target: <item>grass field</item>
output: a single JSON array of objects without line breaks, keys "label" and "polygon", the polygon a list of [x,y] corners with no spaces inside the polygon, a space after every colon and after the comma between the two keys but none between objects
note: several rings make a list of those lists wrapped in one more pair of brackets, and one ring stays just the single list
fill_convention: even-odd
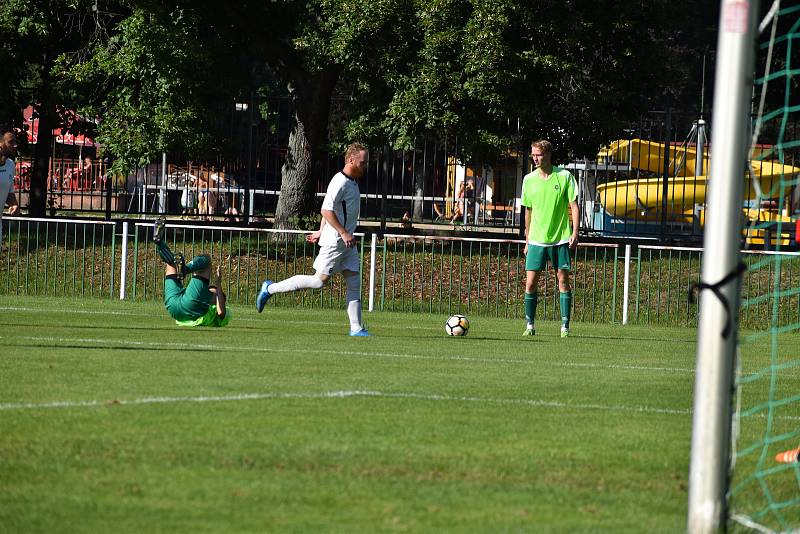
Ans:
[{"label": "grass field", "polygon": [[536,531],[677,532],[685,529],[695,338],[691,329],[574,324],[572,338],[561,340],[556,323],[539,323],[536,338],[523,338],[521,321],[474,317],[469,336],[460,340],[443,335],[444,316],[393,313],[365,314],[373,338],[349,338],[343,311],[309,311],[268,306],[263,314],[238,305],[231,326],[221,329],[179,329],[157,303],[1,297],[0,364],[0,531],[15,532],[435,531],[489,532]]}]

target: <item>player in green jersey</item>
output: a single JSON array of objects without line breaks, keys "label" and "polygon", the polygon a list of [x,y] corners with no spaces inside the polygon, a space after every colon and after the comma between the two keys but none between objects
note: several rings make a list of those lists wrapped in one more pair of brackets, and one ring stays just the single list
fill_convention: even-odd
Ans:
[{"label": "player in green jersey", "polygon": [[568,337],[572,297],[569,274],[571,269],[570,250],[575,248],[578,242],[579,216],[577,201],[577,187],[573,176],[568,170],[552,165],[552,144],[544,139],[531,143],[531,156],[537,168],[523,178],[521,204],[527,208],[525,213],[526,257],[526,275],[524,305],[527,324],[523,336],[535,335],[534,321],[538,299],[538,279],[548,260],[556,271],[560,294],[560,308],[562,321],[561,337]]},{"label": "player in green jersey", "polygon": [[[226,307],[226,298],[222,288],[221,269],[216,267],[214,285],[210,285],[211,271],[211,257],[205,254],[196,257],[187,263],[181,254],[173,254],[165,241],[165,221],[159,218],[154,225],[153,239],[158,255],[166,263],[164,286],[164,304],[171,317],[181,326],[212,326],[219,327],[227,325],[231,318],[231,313]],[[184,287],[182,278],[191,273],[192,276],[188,284]]]}]

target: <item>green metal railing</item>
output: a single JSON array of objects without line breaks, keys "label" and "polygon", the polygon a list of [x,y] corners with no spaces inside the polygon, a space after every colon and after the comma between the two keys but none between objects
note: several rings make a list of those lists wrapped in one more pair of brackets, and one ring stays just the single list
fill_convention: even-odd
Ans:
[{"label": "green metal railing", "polygon": [[[521,318],[525,275],[524,242],[519,240],[473,239],[432,237],[420,238],[387,235],[378,249],[379,259],[375,275],[380,284],[380,292],[376,299],[378,309],[446,314],[455,313],[474,314],[513,318]],[[616,247],[612,245],[598,245],[590,244],[578,249],[574,262],[573,285],[573,318],[579,321],[610,321],[620,314],[615,308]],[[541,317],[557,319],[559,315],[558,293],[555,276],[550,271],[543,273],[540,289],[539,313]]]},{"label": "green metal railing", "polygon": [[3,220],[4,227],[1,261],[0,293],[7,295],[31,295],[113,297],[116,284],[115,279],[119,257],[114,224],[88,220],[14,219]]},{"label": "green metal railing", "polygon": [[[521,319],[525,273],[522,241],[513,240],[387,235],[381,241],[372,235],[361,238],[362,274],[362,300],[378,310],[436,314],[460,313]],[[6,218],[0,267],[0,296],[36,295],[160,300],[163,296],[164,267],[152,244],[152,223],[123,224],[98,221]],[[582,322],[654,324],[694,327],[697,322],[697,306],[688,300],[689,288],[700,279],[702,249],[641,245],[630,253],[626,271],[625,248],[614,245],[582,243],[573,256],[573,320]],[[211,254],[214,264],[222,266],[224,288],[231,304],[251,306],[262,279],[280,280],[298,273],[311,273],[316,247],[305,240],[305,232],[242,228],[168,225],[166,235],[172,249],[190,258],[201,253]],[[744,260],[749,268],[741,282],[744,304],[740,312],[740,324],[744,329],[798,323],[800,310],[800,272],[800,259],[796,253],[783,253],[779,263],[775,254],[744,252]],[[324,289],[275,295],[275,305],[342,308],[346,291],[341,277],[334,277]],[[559,316],[558,289],[553,271],[544,271],[540,285],[539,318],[557,320]],[[778,284],[781,288],[771,296],[751,298]]]}]

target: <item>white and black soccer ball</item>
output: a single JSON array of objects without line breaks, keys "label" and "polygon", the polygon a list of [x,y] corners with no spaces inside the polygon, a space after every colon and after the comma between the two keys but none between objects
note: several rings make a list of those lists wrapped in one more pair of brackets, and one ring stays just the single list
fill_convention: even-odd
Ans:
[{"label": "white and black soccer ball", "polygon": [[469,330],[470,325],[468,320],[464,315],[456,314],[448,318],[445,324],[445,332],[451,336],[466,336]]}]

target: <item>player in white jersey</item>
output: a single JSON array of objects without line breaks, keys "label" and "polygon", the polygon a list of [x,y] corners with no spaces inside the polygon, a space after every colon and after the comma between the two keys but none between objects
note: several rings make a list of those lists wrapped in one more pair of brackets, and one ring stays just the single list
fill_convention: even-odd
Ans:
[{"label": "player in white jersey", "polygon": [[345,154],[344,168],[334,176],[329,184],[321,209],[322,220],[319,230],[308,236],[309,242],[318,242],[321,248],[313,264],[315,275],[297,275],[279,282],[265,280],[256,299],[256,309],[261,313],[268,299],[274,294],[311,288],[316,289],[322,288],[334,273],[340,273],[345,277],[347,312],[350,324],[350,336],[359,337],[366,337],[370,335],[363,326],[361,316],[362,307],[360,297],[361,287],[360,260],[354,236],[360,211],[360,192],[357,180],[366,174],[369,156],[368,151],[364,145],[355,142],[349,146]]},{"label": "player in white jersey", "polygon": [[2,213],[7,204],[9,208],[9,215],[15,215],[19,208],[16,196],[13,191],[13,181],[15,174],[15,163],[13,159],[17,152],[17,142],[15,133],[10,127],[3,125],[0,128],[0,248],[2,248]]}]

